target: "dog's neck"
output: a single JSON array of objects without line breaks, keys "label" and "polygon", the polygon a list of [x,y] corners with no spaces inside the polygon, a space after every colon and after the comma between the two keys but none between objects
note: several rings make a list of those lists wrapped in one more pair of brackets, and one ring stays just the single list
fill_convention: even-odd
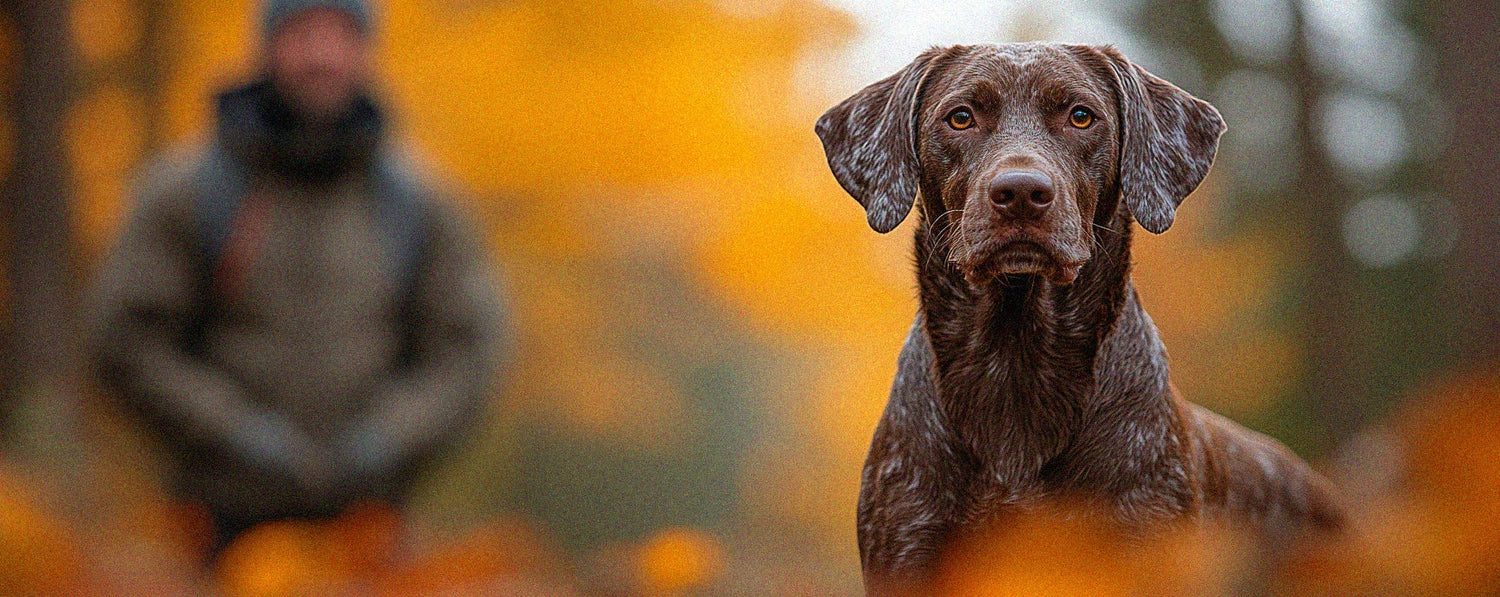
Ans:
[{"label": "dog's neck", "polygon": [[[1121,208],[1095,221],[1095,252],[1072,285],[1059,286],[1039,275],[1001,276],[979,285],[970,282],[951,259],[951,248],[940,239],[953,238],[943,227],[952,223],[932,220],[927,214],[944,212],[926,208],[916,237],[920,299],[932,347],[947,426],[988,465],[1011,469],[997,474],[1042,474],[1041,468],[1064,451],[1085,425],[1101,342],[1119,322],[1132,291],[1129,276],[1130,250],[1130,219]],[[1006,454],[1000,463],[981,451]]]}]

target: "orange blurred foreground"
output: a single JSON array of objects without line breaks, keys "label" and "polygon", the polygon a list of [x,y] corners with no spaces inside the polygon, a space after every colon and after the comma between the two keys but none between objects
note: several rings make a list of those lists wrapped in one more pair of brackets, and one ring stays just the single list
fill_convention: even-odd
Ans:
[{"label": "orange blurred foreground", "polygon": [[[1304,546],[1268,555],[1234,534],[1203,531],[1128,541],[1068,507],[1043,510],[960,546],[947,560],[939,580],[940,594],[953,597],[1162,595],[1169,596],[1268,595],[1307,597],[1382,596],[1472,596],[1500,594],[1500,371],[1466,376],[1437,386],[1388,423],[1368,431],[1347,449],[1338,479],[1352,500],[1358,532],[1347,543]],[[226,597],[493,595],[623,595],[660,596],[715,594],[736,575],[736,556],[711,534],[688,528],[667,528],[618,553],[625,579],[613,578],[606,587],[579,586],[578,578],[595,578],[594,570],[572,568],[539,531],[522,522],[501,519],[446,543],[421,538],[421,529],[386,507],[368,504],[327,522],[284,521],[253,529],[229,547],[207,580],[197,568],[203,545],[195,519],[148,495],[119,493],[113,499],[150,501],[100,508],[118,518],[74,523],[45,506],[47,492],[13,469],[0,468],[0,595],[51,595],[220,594]]]},{"label": "orange blurred foreground", "polygon": [[1341,484],[1349,494],[1356,517],[1356,533],[1345,542],[1300,545],[1278,553],[1262,553],[1243,537],[1205,531],[1132,542],[1090,522],[1090,516],[1063,507],[1042,511],[961,547],[948,561],[940,578],[941,594],[952,597],[1161,595],[1168,596],[1273,595],[1292,597],[1398,596],[1402,597],[1500,595],[1500,373],[1485,373],[1447,382],[1411,404],[1395,421],[1370,431],[1347,450]]},{"label": "orange blurred foreground", "polygon": [[380,505],[363,505],[329,522],[285,521],[266,524],[245,534],[225,551],[215,571],[224,597],[286,597],[306,595],[352,595],[389,597],[431,595],[572,595],[572,591],[549,579],[559,575],[557,560],[526,525],[503,521],[479,528],[459,541],[407,555],[406,529],[394,511]]}]

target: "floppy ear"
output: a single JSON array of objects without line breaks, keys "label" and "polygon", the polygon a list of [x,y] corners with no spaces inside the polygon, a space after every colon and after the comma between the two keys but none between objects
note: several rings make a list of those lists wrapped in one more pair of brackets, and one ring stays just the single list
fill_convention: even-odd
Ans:
[{"label": "floppy ear", "polygon": [[1146,230],[1159,235],[1173,224],[1177,206],[1200,184],[1210,169],[1225,123],[1214,107],[1135,65],[1111,48],[1104,48],[1104,53],[1110,60],[1118,94],[1120,121],[1119,183],[1122,199],[1138,223]]},{"label": "floppy ear", "polygon": [[933,62],[945,50],[932,47],[896,74],[871,85],[827,111],[817,122],[815,129],[823,144],[830,168],[840,185],[865,208],[869,225],[878,232],[887,233],[901,223],[911,210],[918,192],[920,165],[916,146],[921,87]]}]

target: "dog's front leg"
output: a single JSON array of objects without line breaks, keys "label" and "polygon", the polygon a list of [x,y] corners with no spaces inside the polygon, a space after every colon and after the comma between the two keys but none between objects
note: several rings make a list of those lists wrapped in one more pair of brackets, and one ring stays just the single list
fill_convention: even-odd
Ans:
[{"label": "dog's front leg", "polygon": [[[924,594],[943,549],[951,540],[958,524],[957,515],[960,509],[951,503],[954,493],[940,486],[944,473],[926,463],[914,462],[908,454],[878,460],[873,458],[866,466],[858,513],[859,542],[867,589],[870,595],[888,596]],[[883,446],[878,433],[872,456]]]}]

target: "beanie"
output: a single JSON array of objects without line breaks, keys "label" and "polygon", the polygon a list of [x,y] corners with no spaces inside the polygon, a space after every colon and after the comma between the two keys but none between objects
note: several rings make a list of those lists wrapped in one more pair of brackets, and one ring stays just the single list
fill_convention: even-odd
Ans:
[{"label": "beanie", "polygon": [[374,18],[372,7],[364,0],[265,0],[262,10],[261,31],[264,39],[270,39],[293,17],[305,11],[315,9],[330,9],[342,12],[351,17],[362,34],[368,35],[371,31]]}]

